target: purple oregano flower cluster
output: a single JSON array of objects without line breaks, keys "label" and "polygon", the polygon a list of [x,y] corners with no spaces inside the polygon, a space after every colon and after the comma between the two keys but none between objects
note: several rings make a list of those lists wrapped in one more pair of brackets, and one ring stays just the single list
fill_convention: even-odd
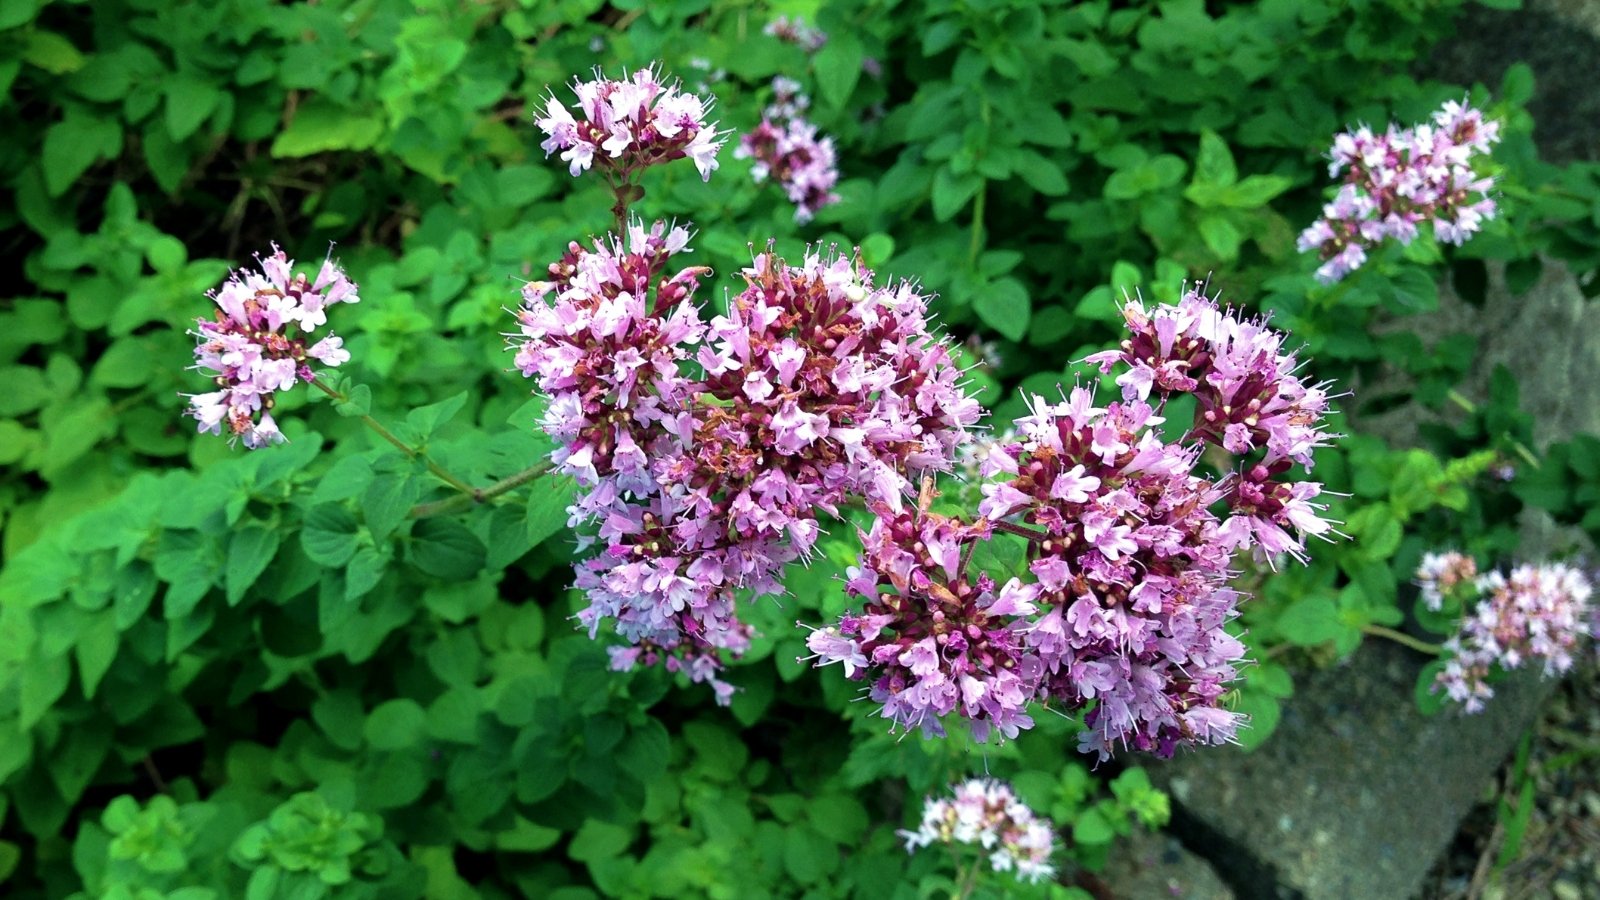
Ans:
[{"label": "purple oregano flower cluster", "polygon": [[1514,670],[1530,659],[1542,660],[1545,676],[1563,674],[1572,668],[1574,651],[1585,637],[1590,636],[1592,583],[1578,568],[1562,563],[1515,566],[1508,574],[1492,571],[1478,576],[1474,559],[1458,552],[1425,555],[1416,575],[1429,609],[1439,610],[1447,597],[1461,602],[1466,612],[1459,631],[1443,645],[1450,655],[1432,690],[1443,690],[1469,713],[1480,712],[1494,692],[1488,681],[1495,669]]},{"label": "purple oregano flower cluster", "polygon": [[[1082,748],[1106,756],[1118,745],[1170,755],[1178,744],[1231,741],[1241,718],[1220,705],[1244,649],[1225,629],[1241,597],[1228,586],[1234,553],[1303,558],[1305,536],[1331,533],[1315,482],[1289,482],[1286,473],[1326,443],[1327,388],[1303,381],[1281,335],[1190,290],[1174,305],[1124,307],[1130,338],[1087,361],[1120,374],[1121,400],[1098,407],[1091,391],[1075,387],[1056,404],[1033,396],[1030,412],[999,438],[985,440],[973,430],[984,412],[964,388],[952,345],[932,329],[928,297],[908,283],[881,285],[856,256],[808,251],[797,265],[768,250],[756,255],[724,315],[708,315],[694,297],[709,268],[681,263],[691,237],[687,228],[626,218],[642,169],[687,157],[709,178],[721,143],[704,100],[663,82],[652,67],[620,78],[575,82],[582,121],[551,98],[538,120],[547,154],[560,152],[573,175],[598,167],[616,191],[619,232],[568,249],[523,291],[516,365],[549,401],[541,426],[557,442],[550,459],[581,488],[569,514],[589,555],[576,565],[576,584],[590,601],[577,617],[593,634],[608,620],[628,645],[611,651],[615,668],[657,663],[711,685],[722,703],[734,690],[719,678],[724,653],[739,654],[752,640],[734,601],[780,594],[783,567],[810,558],[822,528],[818,518],[860,501],[876,516],[846,587],[863,607],[807,638],[818,664],[841,663],[849,679],[871,679],[869,693],[894,726],[939,734],[948,715],[966,720],[980,740],[1030,729],[1032,701],[1088,714]],[[198,325],[198,367],[213,373],[220,391],[190,398],[202,431],[227,430],[252,448],[283,440],[270,414],[272,393],[313,377],[309,360],[335,367],[350,359],[337,336],[306,346],[332,304],[358,302],[356,286],[329,260],[312,280],[275,247],[258,272],[237,273],[213,296],[220,313]],[[976,548],[1002,534],[1027,541],[1026,571],[996,577],[971,563]],[[935,509],[935,475],[976,465],[975,517]],[[998,837],[1018,872],[1048,872],[1048,850],[1025,820],[1012,818],[1025,838]],[[1194,418],[1176,441],[1162,429],[1167,401],[1182,394],[1195,400]],[[1196,469],[1208,445],[1238,462],[1221,478]],[[797,117],[804,104],[787,82],[770,117]],[[803,202],[815,205],[832,181],[817,175]],[[792,179],[797,162],[768,171]]]},{"label": "purple oregano flower cluster", "polygon": [[976,846],[986,857],[995,872],[1012,872],[1017,879],[1035,883],[1053,878],[1056,871],[1050,860],[1056,847],[1054,826],[1049,819],[1040,817],[1018,799],[1010,786],[1002,782],[984,779],[972,779],[953,787],[953,798],[926,799],[919,829],[898,831],[909,852],[934,844]]},{"label": "purple oregano flower cluster", "polygon": [[1384,134],[1375,134],[1366,126],[1336,136],[1331,155],[1330,178],[1344,173],[1344,183],[1319,219],[1299,235],[1299,250],[1316,252],[1323,262],[1315,275],[1326,284],[1336,282],[1365,263],[1368,250],[1391,238],[1406,246],[1416,237],[1420,224],[1430,221],[1438,241],[1460,245],[1496,214],[1496,202],[1488,196],[1494,178],[1476,175],[1473,166],[1499,139],[1499,122],[1485,119],[1480,111],[1451,100],[1433,115],[1433,123],[1403,129],[1392,124]]},{"label": "purple oregano flower cluster", "polygon": [[742,136],[734,157],[755,159],[752,175],[758,184],[771,177],[796,205],[795,220],[802,223],[810,221],[818,210],[840,200],[833,190],[839,177],[832,137],[817,137],[817,127],[803,116],[811,101],[802,91],[800,82],[780,75],[771,82],[775,98],[764,110],[761,123],[752,131]]},{"label": "purple oregano flower cluster", "polygon": [[313,379],[312,360],[334,368],[350,359],[341,338],[330,334],[308,347],[307,338],[327,322],[326,308],[335,304],[359,302],[357,287],[331,259],[325,260],[314,280],[304,273],[292,274],[294,263],[274,244],[271,256],[258,257],[259,271],[236,271],[222,287],[208,294],[218,308],[214,319],[197,319],[196,368],[212,376],[218,391],[192,395],[186,413],[198,420],[200,432],[218,434],[224,430],[252,450],[285,440],[271,413],[274,393]]},{"label": "purple oregano flower cluster", "polygon": [[[1286,553],[1302,559],[1305,536],[1330,533],[1315,483],[1283,479],[1293,462],[1311,467],[1311,451],[1326,442],[1327,391],[1297,377],[1294,356],[1282,350],[1282,336],[1256,322],[1235,317],[1193,290],[1178,304],[1147,311],[1135,300],[1124,313],[1132,335],[1119,349],[1088,358],[1106,368],[1123,365],[1121,401],[1097,407],[1091,390],[1076,387],[1060,404],[1032,397],[1032,414],[1017,421],[1018,440],[988,451],[980,467],[988,479],[976,521],[966,522],[932,513],[928,490],[916,511],[874,509],[880,518],[864,536],[865,552],[847,587],[865,606],[807,639],[819,665],[841,662],[849,678],[872,678],[870,695],[895,726],[938,735],[947,714],[966,719],[978,740],[1032,727],[1026,709],[1032,700],[1089,713],[1080,748],[1107,757],[1119,745],[1169,756],[1179,744],[1232,741],[1242,718],[1221,706],[1245,647],[1223,628],[1237,614],[1238,594],[1228,586],[1232,554],[1246,548],[1267,559]],[[1028,540],[1028,583],[1016,578],[1001,586],[967,566],[974,547],[1000,531]],[[1177,442],[1162,437],[1164,401],[1181,393],[1197,399],[1194,421]],[[1206,444],[1241,459],[1237,470],[1218,480],[1195,471]]]},{"label": "purple oregano flower cluster", "polygon": [[547,100],[544,116],[536,118],[536,124],[548,137],[541,145],[547,154],[559,151],[574,176],[598,163],[610,173],[625,177],[643,167],[688,157],[706,181],[718,165],[716,157],[723,143],[714,123],[705,121],[711,104],[692,93],[680,90],[678,84],[664,82],[654,68],[645,68],[619,80],[606,79],[598,70],[591,81],[574,80],[573,87],[583,119],[577,120],[552,94]]},{"label": "purple oregano flower cluster", "polygon": [[[591,603],[578,617],[594,632],[608,619],[631,645],[613,652],[616,667],[658,662],[712,684],[725,702],[733,689],[716,678],[720,651],[740,652],[749,644],[750,631],[735,615],[735,594],[742,589],[757,597],[781,593],[778,577],[786,563],[810,555],[820,530],[817,517],[858,496],[898,508],[915,472],[949,470],[957,447],[982,410],[958,385],[960,374],[948,344],[930,333],[926,298],[908,284],[879,287],[857,258],[809,254],[795,266],[766,251],[743,273],[747,287],[729,301],[727,314],[705,319],[692,296],[705,269],[669,266],[669,258],[687,251],[688,232],[658,224],[584,248],[577,244],[524,292],[518,365],[551,400],[543,427],[559,442],[552,459],[582,487],[572,521],[597,527],[599,551],[578,564],[577,583]],[[665,159],[624,147],[618,165],[640,167]]]}]

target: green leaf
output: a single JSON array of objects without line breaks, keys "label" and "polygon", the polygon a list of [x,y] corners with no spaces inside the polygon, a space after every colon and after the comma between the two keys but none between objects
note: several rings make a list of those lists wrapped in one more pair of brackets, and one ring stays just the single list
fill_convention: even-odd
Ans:
[{"label": "green leaf", "polygon": [[53,32],[32,30],[25,34],[21,55],[25,61],[54,75],[64,75],[74,72],[83,67],[86,58],[66,38]]},{"label": "green leaf", "polygon": [[1117,836],[1113,825],[1098,805],[1085,810],[1078,816],[1073,825],[1073,838],[1076,843],[1090,845],[1107,844]]},{"label": "green leaf", "polygon": [[377,750],[391,751],[404,749],[415,746],[423,740],[426,727],[426,715],[421,706],[411,699],[401,698],[384,702],[370,712],[364,725],[363,733],[369,745]]},{"label": "green leaf", "polygon": [[1224,261],[1232,261],[1236,259],[1244,236],[1226,215],[1211,213],[1202,216],[1198,223],[1198,232],[1208,248]]},{"label": "green leaf", "polygon": [[1438,677],[1445,667],[1448,661],[1442,659],[1429,662],[1419,673],[1414,690],[1414,698],[1420,712],[1425,715],[1435,715],[1448,701],[1448,696],[1442,688],[1436,692],[1433,688]]},{"label": "green leaf", "polygon": [[814,798],[806,806],[806,815],[817,830],[838,844],[855,845],[867,832],[870,822],[865,808],[855,798],[841,794],[832,794]]},{"label": "green leaf", "polygon": [[627,849],[633,839],[632,829],[591,818],[585,821],[572,838],[568,852],[572,859],[582,862],[594,862],[618,855]]},{"label": "green leaf", "polygon": [[1042,194],[1053,196],[1065,195],[1069,190],[1069,183],[1060,166],[1041,154],[1033,151],[1019,150],[1013,156],[1013,167],[1015,172],[1032,188]]},{"label": "green leaf", "polygon": [[1302,598],[1291,605],[1279,616],[1277,625],[1287,639],[1298,645],[1311,646],[1335,639],[1346,629],[1340,620],[1338,610],[1334,598],[1326,595],[1314,595]]},{"label": "green leaf", "polygon": [[1236,183],[1238,174],[1236,166],[1231,152],[1226,142],[1215,132],[1207,128],[1201,130],[1199,148],[1193,179],[1194,184],[1224,187]]},{"label": "green leaf", "polygon": [[1502,79],[1501,94],[1503,101],[1518,106],[1527,104],[1533,98],[1535,87],[1535,79],[1531,68],[1526,62],[1517,62],[1507,68]]},{"label": "green leaf", "polygon": [[371,403],[371,390],[369,386],[364,384],[356,384],[345,395],[345,399],[334,401],[335,412],[342,417],[359,417],[369,415]]},{"label": "green leaf", "polygon": [[486,549],[478,537],[460,523],[452,519],[431,518],[421,520],[413,530],[410,548],[412,562],[425,573],[447,581],[465,581],[476,575],[482,568],[486,560]]},{"label": "green leaf", "polygon": [[163,85],[166,95],[165,119],[168,131],[175,141],[183,141],[195,132],[216,107],[223,95],[216,85],[191,73],[180,72],[168,78]]},{"label": "green leaf", "polygon": [[933,211],[936,219],[941,222],[948,221],[962,209],[983,185],[983,178],[971,173],[957,176],[946,166],[939,168],[934,177],[931,196]]},{"label": "green leaf", "polygon": [[800,884],[815,884],[821,882],[837,869],[840,862],[840,851],[834,842],[814,828],[807,825],[796,825],[787,830],[784,846],[784,865],[789,874]]},{"label": "green leaf", "polygon": [[818,91],[824,101],[835,109],[843,107],[858,83],[862,70],[863,48],[858,37],[854,33],[837,31],[830,34],[828,42],[814,57],[813,64],[816,72]]},{"label": "green leaf", "polygon": [[98,160],[114,158],[121,152],[123,131],[115,119],[99,117],[76,107],[69,107],[64,119],[47,130],[44,139],[41,158],[46,189],[50,196],[60,196]]},{"label": "green leaf", "polygon": [[1031,311],[1031,304],[1026,289],[1021,282],[1013,278],[1002,278],[989,284],[972,299],[973,309],[982,321],[1012,341],[1020,341],[1027,333]]},{"label": "green leaf", "polygon": [[529,494],[526,512],[527,539],[530,547],[535,547],[551,537],[566,530],[568,519],[567,509],[571,504],[576,483],[566,476],[545,475],[534,487]]},{"label": "green leaf", "polygon": [[404,521],[411,507],[420,496],[422,487],[409,471],[379,474],[372,481],[364,493],[361,506],[367,527],[376,541],[383,541]]},{"label": "green leaf", "polygon": [[361,113],[341,106],[318,95],[298,106],[289,125],[278,134],[271,147],[271,154],[276,157],[301,157],[329,151],[356,151],[371,148],[384,131],[382,121],[375,115]]},{"label": "green leaf", "polygon": [[30,731],[53,705],[66,693],[70,680],[70,666],[66,655],[32,657],[22,669],[20,675],[20,705],[18,709],[18,725],[23,732]]},{"label": "green leaf", "polygon": [[154,563],[156,575],[170,585],[164,597],[164,615],[169,622],[188,616],[221,575],[222,563],[215,541],[210,535],[188,530],[169,530],[162,533]]},{"label": "green leaf", "polygon": [[121,641],[114,615],[101,613],[81,631],[74,647],[75,657],[78,663],[83,692],[86,698],[92,699],[101,680],[109,669],[116,656]]},{"label": "green leaf", "polygon": [[322,565],[335,568],[345,565],[356,552],[359,526],[353,514],[342,506],[334,503],[324,503],[312,508],[306,515],[301,532],[302,547],[311,560]]},{"label": "green leaf", "polygon": [[370,547],[363,547],[356,552],[345,569],[345,599],[347,603],[354,602],[372,590],[382,578],[389,561],[388,555]]},{"label": "green leaf", "polygon": [[414,432],[418,441],[425,443],[437,432],[439,428],[457,414],[466,403],[469,394],[464,391],[442,401],[412,410],[407,416],[407,424]]},{"label": "green leaf", "polygon": [[225,576],[226,599],[230,606],[236,605],[276,555],[280,541],[278,533],[273,529],[262,524],[252,524],[236,529],[230,539]]},{"label": "green leaf", "polygon": [[1290,179],[1280,176],[1252,175],[1221,192],[1218,198],[1223,205],[1239,208],[1255,208],[1263,206],[1290,187],[1293,183]]}]

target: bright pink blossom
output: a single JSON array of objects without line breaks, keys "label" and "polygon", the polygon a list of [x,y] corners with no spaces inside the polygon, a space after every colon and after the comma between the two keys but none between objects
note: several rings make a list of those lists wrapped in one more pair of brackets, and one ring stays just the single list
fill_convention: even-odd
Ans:
[{"label": "bright pink blossom", "polygon": [[270,412],[274,405],[273,394],[313,378],[312,361],[336,368],[351,358],[339,337],[330,334],[307,348],[309,335],[326,323],[328,305],[359,302],[357,287],[331,259],[325,260],[314,279],[306,273],[292,273],[294,263],[274,243],[272,255],[258,259],[260,270],[235,271],[221,288],[208,294],[218,307],[215,318],[197,320],[196,368],[213,377],[218,391],[192,395],[186,413],[198,420],[200,432],[227,433],[252,450],[285,440]]}]

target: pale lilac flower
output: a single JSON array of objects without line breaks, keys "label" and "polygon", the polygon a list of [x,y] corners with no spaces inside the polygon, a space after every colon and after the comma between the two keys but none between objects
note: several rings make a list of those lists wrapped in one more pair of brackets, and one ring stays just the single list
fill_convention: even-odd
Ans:
[{"label": "pale lilac flower", "polygon": [[803,18],[798,16],[792,19],[785,15],[780,15],[763,29],[763,33],[775,37],[781,41],[795,45],[809,53],[815,53],[825,45],[828,39],[827,34],[816,28],[807,24]]},{"label": "pale lilac flower", "polygon": [[1053,878],[1057,869],[1049,862],[1056,845],[1054,827],[1050,820],[1039,817],[1016,797],[1009,785],[994,780],[973,779],[952,788],[953,798],[926,799],[919,829],[896,832],[905,840],[908,852],[937,843],[952,846],[971,845],[988,858],[991,868],[997,872],[1012,872],[1018,880],[1036,883]]},{"label": "pale lilac flower", "polygon": [[1480,712],[1494,692],[1488,681],[1497,670],[1514,670],[1530,659],[1542,660],[1545,677],[1566,673],[1573,665],[1573,654],[1579,642],[1590,634],[1592,583],[1579,569],[1562,563],[1517,566],[1507,575],[1494,571],[1478,577],[1473,585],[1481,597],[1462,621],[1461,630],[1444,644],[1450,655],[1432,690],[1444,690],[1452,700],[1462,703],[1466,713]]},{"label": "pale lilac flower", "polygon": [[297,380],[312,381],[311,360],[336,368],[351,359],[340,338],[330,334],[308,348],[306,342],[312,331],[325,324],[328,305],[359,302],[357,287],[331,259],[324,261],[314,281],[305,273],[293,274],[294,263],[274,243],[271,256],[257,257],[260,271],[235,271],[225,285],[208,295],[218,307],[215,318],[197,320],[196,368],[212,377],[219,390],[191,396],[186,414],[197,419],[201,433],[227,433],[253,450],[286,440],[269,412],[274,406],[274,393],[291,388]]},{"label": "pale lilac flower", "polygon": [[1365,262],[1368,249],[1391,239],[1405,246],[1414,239],[1422,223],[1430,223],[1438,241],[1459,245],[1481,229],[1483,222],[1496,216],[1496,204],[1488,195],[1494,178],[1475,175],[1473,166],[1499,139],[1499,123],[1484,119],[1481,112],[1450,100],[1433,117],[1433,123],[1405,129],[1392,125],[1381,136],[1364,127],[1336,136],[1331,153],[1330,178],[1345,172],[1345,182],[1321,217],[1301,234],[1296,244],[1301,251],[1315,251],[1323,262],[1315,274],[1324,283],[1336,282]]},{"label": "pale lilac flower", "polygon": [[816,127],[801,115],[809,105],[809,98],[801,92],[799,83],[782,76],[773,79],[774,101],[764,110],[762,122],[751,132],[742,136],[734,157],[756,159],[751,175],[758,184],[770,178],[779,185],[796,208],[795,219],[802,223],[810,221],[818,210],[839,200],[833,190],[839,178],[835,148],[831,137],[818,137]]},{"label": "pale lilac flower", "polygon": [[1424,603],[1429,610],[1440,611],[1444,598],[1454,593],[1463,586],[1475,587],[1478,571],[1473,557],[1456,551],[1448,551],[1443,553],[1427,553],[1422,557],[1415,575]]},{"label": "pale lilac flower", "polygon": [[706,181],[718,166],[716,156],[724,141],[713,123],[705,121],[713,101],[682,91],[676,82],[665,82],[653,66],[611,80],[597,70],[593,81],[575,81],[572,86],[579,99],[580,117],[575,117],[552,94],[546,101],[542,115],[536,115],[535,123],[548,136],[541,144],[547,155],[559,151],[573,176],[598,164],[628,179],[645,167],[688,157]]}]

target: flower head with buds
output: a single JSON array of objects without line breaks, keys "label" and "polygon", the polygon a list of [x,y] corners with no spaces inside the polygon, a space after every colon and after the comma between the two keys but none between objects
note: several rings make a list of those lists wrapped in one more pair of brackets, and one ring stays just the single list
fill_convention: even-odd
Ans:
[{"label": "flower head with buds", "polygon": [[1325,283],[1336,282],[1364,263],[1371,249],[1391,238],[1406,246],[1415,238],[1422,224],[1430,224],[1438,241],[1460,245],[1497,213],[1495,201],[1488,196],[1494,178],[1475,175],[1474,165],[1499,139],[1499,124],[1472,108],[1451,100],[1433,115],[1433,122],[1405,129],[1392,125],[1380,135],[1365,127],[1337,135],[1331,152],[1330,177],[1345,176],[1336,197],[1324,207],[1323,216],[1299,235],[1298,248],[1316,252],[1322,263],[1315,275]]},{"label": "flower head with buds", "polygon": [[801,92],[799,83],[781,75],[773,80],[774,100],[764,111],[761,123],[752,131],[742,136],[734,157],[755,159],[751,175],[759,183],[772,178],[796,206],[795,220],[802,223],[810,221],[819,209],[837,202],[839,198],[833,190],[839,177],[832,137],[818,137],[816,127],[802,116],[810,99]]},{"label": "flower head with buds", "polygon": [[551,94],[547,99],[542,113],[534,121],[547,137],[541,144],[547,155],[559,151],[574,177],[595,165],[613,171],[626,180],[643,168],[687,157],[692,160],[705,181],[718,166],[716,155],[725,141],[707,117],[713,102],[682,90],[677,83],[664,81],[653,66],[610,80],[597,70],[592,81],[575,80],[572,87],[578,99],[579,118]]},{"label": "flower head with buds", "polygon": [[197,320],[196,368],[212,376],[219,390],[191,396],[186,414],[198,419],[200,432],[227,433],[252,450],[285,440],[271,413],[274,393],[313,379],[312,361],[335,368],[351,358],[339,337],[329,334],[309,346],[310,334],[327,323],[326,309],[334,304],[359,302],[357,287],[331,259],[325,260],[315,277],[293,272],[294,264],[274,243],[272,255],[258,259],[259,270],[236,271],[222,287],[208,294],[218,308],[214,318]]},{"label": "flower head with buds", "polygon": [[726,314],[705,323],[690,298],[702,269],[671,271],[666,258],[683,250],[688,235],[660,226],[632,228],[628,246],[601,243],[591,252],[575,245],[550,271],[554,279],[527,288],[518,365],[551,399],[544,429],[559,441],[552,458],[584,488],[573,508],[576,523],[593,523],[603,550],[578,565],[577,585],[591,600],[579,617],[593,632],[607,619],[637,650],[618,655],[619,664],[668,660],[701,680],[714,681],[718,649],[740,652],[751,633],[735,616],[735,594],[776,595],[782,566],[811,553],[820,529],[817,517],[860,495],[899,507],[915,472],[950,469],[956,447],[981,410],[962,390],[950,347],[928,331],[925,298],[906,285],[879,289],[857,259],[812,254],[793,268],[769,252],[758,257]]}]

